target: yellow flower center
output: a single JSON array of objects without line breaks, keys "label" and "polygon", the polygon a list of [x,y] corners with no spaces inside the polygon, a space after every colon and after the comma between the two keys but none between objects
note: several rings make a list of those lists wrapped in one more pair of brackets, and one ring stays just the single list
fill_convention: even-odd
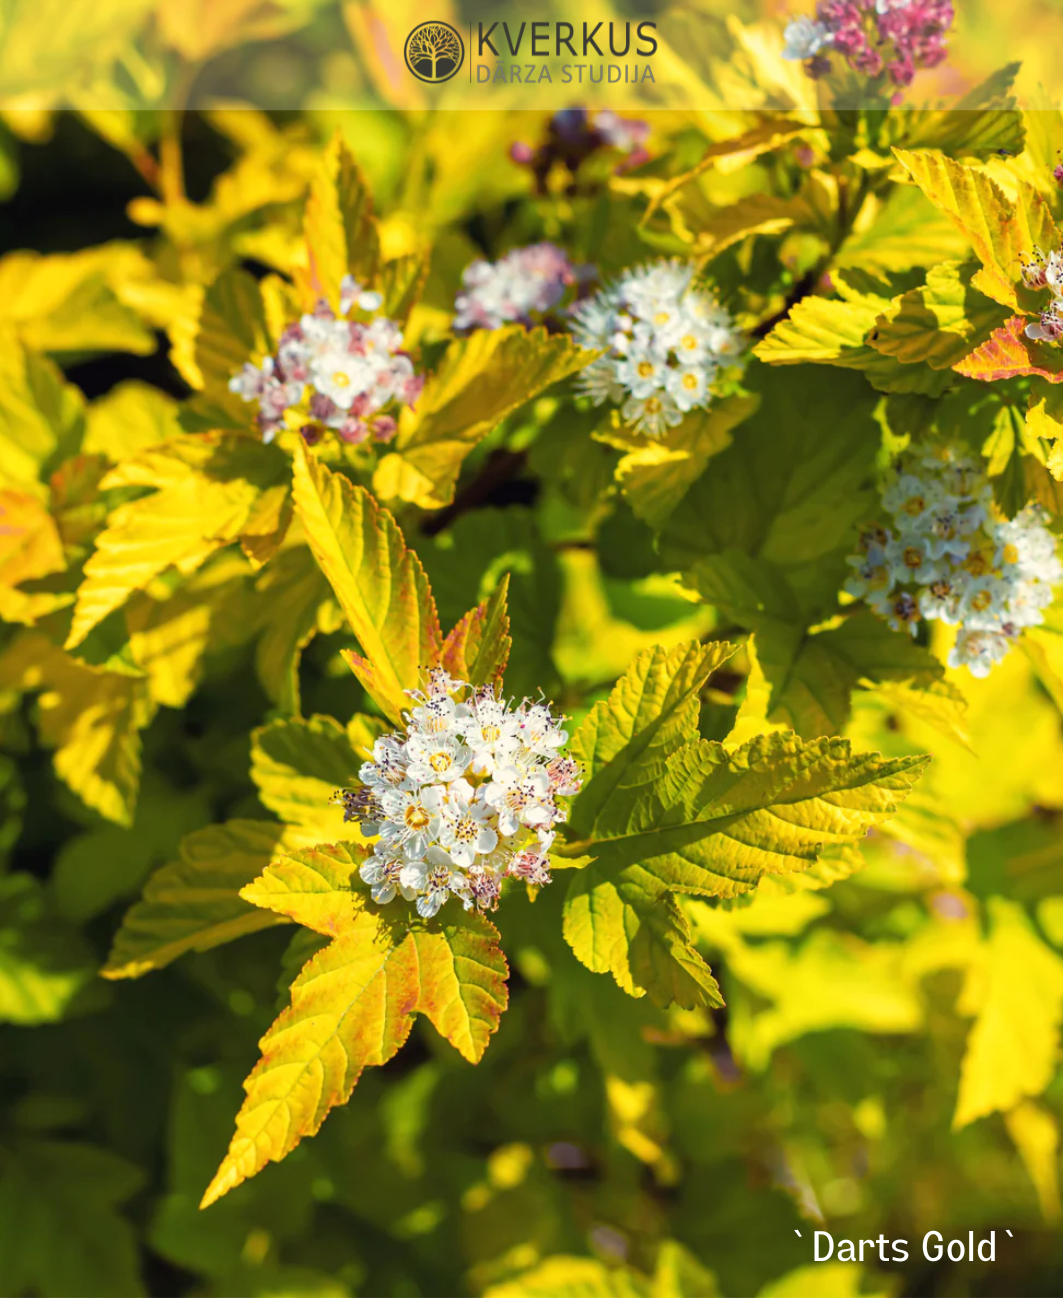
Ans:
[{"label": "yellow flower center", "polygon": [[495,725],[486,725],[481,728],[481,735],[485,743],[491,744],[497,742],[501,737],[501,731],[499,727]]},{"label": "yellow flower center", "polygon": [[989,591],[980,591],[972,598],[972,608],[977,612],[983,611],[991,604],[991,597]]},{"label": "yellow flower center", "polygon": [[426,829],[430,821],[430,817],[426,809],[418,804],[410,804],[404,814],[404,820],[407,827],[412,830],[419,831]]},{"label": "yellow flower center", "polygon": [[647,399],[644,405],[644,409],[647,414],[653,415],[659,413],[662,407],[661,401],[658,398],[652,397]]},{"label": "yellow flower center", "polygon": [[689,373],[683,376],[682,384],[685,389],[692,391],[696,390],[698,386],[698,376]]},{"label": "yellow flower center", "polygon": [[683,349],[692,351],[696,349],[697,345],[697,340],[695,336],[688,334],[681,341],[681,345]]},{"label": "yellow flower center", "polygon": [[639,363],[637,368],[640,378],[649,378],[655,373],[655,367],[653,363],[647,360],[644,360]]},{"label": "yellow flower center", "polygon": [[335,385],[342,388],[349,386],[351,381],[349,376],[344,372],[337,372],[333,373],[332,380]]},{"label": "yellow flower center", "polygon": [[1005,562],[1011,564],[1017,563],[1019,558],[1019,553],[1017,548],[1013,543],[1009,543],[1004,547],[1003,556]]},{"label": "yellow flower center", "polygon": [[915,516],[922,512],[925,506],[925,502],[923,497],[917,495],[908,499],[904,504],[903,508],[908,515]]},{"label": "yellow flower center", "polygon": [[914,547],[908,547],[904,553],[904,561],[905,565],[912,569],[916,569],[920,567],[923,562],[921,553],[919,549]]},{"label": "yellow flower center", "polygon": [[669,312],[665,310],[661,310],[654,314],[654,324],[659,325],[664,325],[672,318]]},{"label": "yellow flower center", "polygon": [[439,773],[448,769],[451,764],[451,755],[445,751],[437,751],[430,756],[429,764],[435,772]]}]

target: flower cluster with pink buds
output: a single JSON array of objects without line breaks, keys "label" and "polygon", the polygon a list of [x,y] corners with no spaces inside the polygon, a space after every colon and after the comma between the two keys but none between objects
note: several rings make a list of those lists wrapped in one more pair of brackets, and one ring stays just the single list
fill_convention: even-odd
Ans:
[{"label": "flower cluster with pink buds", "polygon": [[1034,256],[1022,263],[1022,279],[1027,288],[1036,291],[1047,290],[1051,295],[1050,301],[1037,320],[1025,326],[1025,335],[1035,341],[1056,343],[1063,339],[1063,252],[1053,251],[1046,256],[1037,249]]},{"label": "flower cluster with pink buds", "polygon": [[947,57],[946,40],[954,15],[952,0],[820,0],[814,20],[803,15],[791,21],[786,28],[783,58],[803,62],[809,75],[817,79],[832,71],[832,55],[844,60],[855,71],[873,80],[884,76],[897,88],[908,87],[919,69],[936,67]]},{"label": "flower cluster with pink buds", "polygon": [[513,250],[494,263],[481,258],[470,264],[463,273],[461,290],[456,298],[454,331],[462,333],[477,329],[493,330],[514,322],[530,325],[559,304],[570,287],[587,279],[587,268],[573,266],[566,253],[554,244],[544,242]]},{"label": "flower cluster with pink buds", "polygon": [[249,362],[229,382],[230,390],[258,406],[257,420],[266,443],[288,422],[299,428],[306,443],[315,444],[330,429],[343,441],[354,445],[372,438],[382,443],[391,440],[397,431],[397,415],[403,406],[414,406],[425,382],[415,371],[411,357],[403,348],[402,327],[379,312],[383,301],[379,293],[366,290],[350,276],[343,277],[337,313],[325,300],[284,330],[275,353],[257,366]]},{"label": "flower cluster with pink buds", "polygon": [[580,791],[580,766],[561,752],[569,737],[547,703],[523,701],[515,705],[490,686],[471,687],[438,668],[431,670],[424,691],[407,691],[416,704],[405,716],[405,729],[380,737],[359,773],[359,787],[337,791],[332,800],[344,808],[344,820],[358,822],[364,836],[377,836],[372,852],[358,872],[379,905],[402,895],[425,918],[431,918],[452,895],[459,898],[466,910],[495,910],[506,878],[540,886],[551,882],[548,852],[567,813],[559,801]]},{"label": "flower cluster with pink buds", "polygon": [[556,166],[562,165],[572,178],[570,190],[577,190],[577,173],[587,160],[605,150],[619,151],[623,156],[614,169],[619,173],[641,165],[651,157],[647,148],[650,125],[643,120],[624,118],[612,110],[602,109],[591,112],[581,107],[556,111],[548,124],[545,138],[536,148],[520,141],[511,146],[510,155],[513,161],[530,169],[535,179],[537,192],[548,193],[548,178]]}]

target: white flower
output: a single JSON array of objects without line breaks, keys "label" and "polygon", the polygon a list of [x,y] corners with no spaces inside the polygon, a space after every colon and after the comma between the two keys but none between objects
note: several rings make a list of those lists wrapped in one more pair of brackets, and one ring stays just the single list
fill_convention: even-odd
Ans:
[{"label": "white flower", "polygon": [[916,632],[920,619],[940,621],[960,629],[949,662],[982,677],[1005,655],[1024,627],[1041,623],[1063,574],[1055,539],[1039,506],[1029,506],[1010,522],[995,507],[983,464],[964,450],[946,446],[928,455],[911,448],[882,493],[882,505],[891,513],[890,527],[868,529],[861,537],[860,552],[847,560],[855,571],[844,587],[896,628]]},{"label": "white flower", "polygon": [[580,373],[577,382],[580,390],[598,404],[608,401],[618,406],[626,423],[649,436],[659,436],[692,409],[708,407],[719,370],[739,358],[743,342],[728,313],[705,290],[695,286],[693,266],[676,261],[661,261],[626,273],[615,284],[575,307],[573,332],[582,346],[607,352]]},{"label": "white flower", "polygon": [[503,835],[514,835],[521,825],[536,828],[550,825],[553,820],[553,808],[550,796],[550,781],[546,772],[540,768],[528,773],[513,765],[498,770],[493,781],[484,787],[484,802],[498,813],[498,827]]},{"label": "white flower", "polygon": [[449,782],[462,776],[472,757],[471,751],[455,739],[448,736],[440,737],[415,735],[410,738],[407,747],[410,759],[408,770],[409,778],[420,785],[434,781]]},{"label": "white flower", "polygon": [[437,785],[423,789],[390,791],[382,795],[380,802],[386,817],[380,828],[381,841],[390,849],[401,849],[409,859],[422,859],[438,827],[442,790]]},{"label": "white flower", "polygon": [[371,885],[371,894],[375,902],[381,905],[392,900],[398,891],[407,900],[412,900],[416,895],[416,890],[404,882],[402,878],[406,862],[402,856],[374,854],[368,857],[358,871],[362,880]]},{"label": "white flower", "polygon": [[419,915],[434,916],[450,896],[458,896],[467,909],[495,910],[506,876],[536,885],[549,883],[548,855],[556,824],[566,817],[559,799],[576,794],[580,786],[579,764],[559,751],[568,738],[562,722],[543,701],[513,706],[490,687],[473,688],[437,668],[430,670],[426,688],[407,692],[417,703],[405,716],[406,729],[378,738],[361,770],[358,789],[338,791],[333,800],[343,805],[345,820],[357,820],[364,835],[379,835],[376,848],[358,872],[377,903],[384,904],[398,896],[415,901]]},{"label": "white flower", "polygon": [[457,866],[466,868],[472,865],[477,855],[491,852],[498,843],[498,831],[490,825],[491,809],[486,803],[477,800],[477,792],[466,780],[460,779],[451,784],[449,794],[439,804],[439,840]]},{"label": "white flower", "polygon": [[804,16],[799,16],[789,22],[784,32],[785,45],[781,55],[784,59],[792,61],[805,61],[815,56],[821,49],[830,44],[832,37],[826,25]]}]

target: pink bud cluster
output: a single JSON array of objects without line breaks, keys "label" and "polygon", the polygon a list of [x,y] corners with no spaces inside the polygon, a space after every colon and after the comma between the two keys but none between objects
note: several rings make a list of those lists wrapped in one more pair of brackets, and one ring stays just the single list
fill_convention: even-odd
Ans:
[{"label": "pink bud cluster", "polygon": [[908,87],[919,69],[937,66],[947,57],[946,37],[954,16],[953,0],[820,0],[814,21],[804,17],[796,19],[787,26],[783,58],[802,61],[809,75],[818,79],[832,70],[831,55],[838,55],[855,71],[873,80],[884,75],[897,88]]},{"label": "pink bud cluster", "polygon": [[424,377],[415,373],[412,359],[404,349],[401,326],[380,313],[383,299],[348,276],[342,282],[338,313],[324,300],[283,331],[276,353],[257,366],[248,362],[229,382],[230,390],[258,406],[258,421],[265,442],[270,442],[284,424],[288,410],[296,408],[304,441],[314,445],[330,430],[346,443],[357,444],[367,440],[390,441],[397,431],[396,415],[403,405],[413,406],[423,389]]}]

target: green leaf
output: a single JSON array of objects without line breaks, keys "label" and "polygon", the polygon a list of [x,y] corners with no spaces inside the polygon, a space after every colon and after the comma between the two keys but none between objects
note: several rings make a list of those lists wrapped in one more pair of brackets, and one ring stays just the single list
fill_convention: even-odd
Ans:
[{"label": "green leaf", "polygon": [[945,261],[929,271],[925,285],[901,295],[878,319],[867,340],[875,350],[908,364],[925,363],[935,370],[949,369],[987,339],[1002,322],[1002,312],[998,305],[972,287],[974,266]]},{"label": "green leaf", "polygon": [[513,647],[506,666],[507,689],[518,697],[543,689],[549,694],[558,672],[551,656],[560,601],[560,575],[557,557],[539,536],[533,511],[518,506],[504,509],[480,509],[461,515],[450,529],[420,551],[445,626],[458,621],[471,605],[483,603],[498,587],[502,579],[508,579],[507,610]]},{"label": "green leaf", "polygon": [[704,471],[710,459],[731,444],[731,431],[748,418],[756,408],[757,399],[746,396],[735,396],[716,400],[708,411],[695,411],[659,438],[633,438],[633,445],[617,466],[617,480],[634,513],[655,529],[662,527],[689,487]]},{"label": "green leaf", "polygon": [[1027,182],[1016,178],[1017,199],[1012,202],[986,172],[964,165],[938,153],[895,149],[895,155],[929,199],[954,222],[971,244],[982,265],[973,286],[1008,308],[1021,306],[1017,286],[1023,261],[1032,257],[1037,249],[1046,250],[1059,247],[1059,235],[1046,201]]},{"label": "green leaf", "polygon": [[43,1296],[88,1295],[144,1295],[135,1233],[130,1222],[118,1211],[118,1206],[140,1188],[143,1178],[139,1169],[113,1153],[87,1144],[20,1137],[0,1143],[0,1256],[4,1264],[4,1287],[14,1294],[36,1293]]},{"label": "green leaf", "polygon": [[480,330],[450,344],[437,373],[427,382],[414,414],[404,412],[394,451],[381,461],[374,476],[374,489],[381,498],[405,500],[429,509],[448,505],[453,498],[456,480],[465,455],[510,413],[555,383],[574,374],[594,359],[595,353],[579,348],[566,334],[550,335],[542,328],[529,331],[516,325],[492,331]]},{"label": "green leaf", "polygon": [[489,598],[464,615],[448,635],[442,647],[440,658],[441,665],[454,677],[473,685],[500,684],[512,645],[507,609],[508,579],[507,573]]},{"label": "green leaf", "polygon": [[408,549],[393,517],[364,490],[323,465],[301,446],[295,452],[294,501],[316,561],[332,587],[365,656],[345,654],[358,679],[389,718],[397,723],[409,701],[403,691],[419,686],[423,669],[439,660],[441,636],[434,602],[419,558]]},{"label": "green leaf", "polygon": [[330,1109],[347,1101],[365,1066],[386,1064],[408,1039],[416,1013],[425,1014],[440,1033],[472,1064],[480,1059],[506,1005],[507,966],[492,925],[476,913],[411,929],[404,914],[384,911],[369,902],[365,890],[352,891],[350,877],[362,858],[359,851],[341,843],[283,857],[242,893],[249,899],[330,936],[334,941],[310,960],[292,986],[292,1002],[261,1039],[262,1058],[244,1085],[247,1093],[230,1149],[204,1196],[204,1208],[272,1161],[282,1159],[305,1137],[316,1133]]},{"label": "green leaf", "polygon": [[851,552],[856,528],[872,507],[873,457],[881,436],[872,416],[875,395],[858,376],[835,373],[827,383],[810,368],[788,372],[784,381],[768,367],[751,365],[745,382],[761,395],[761,403],[734,443],[713,460],[708,470],[690,488],[661,529],[659,540],[662,564],[683,571],[689,584],[701,588],[700,565],[707,557],[733,550],[771,563],[792,589],[794,606],[826,617],[836,611],[837,593],[847,569],[843,558]]},{"label": "green leaf", "polygon": [[334,605],[330,586],[307,545],[298,545],[282,551],[261,573],[255,583],[256,592],[263,597],[260,615],[260,634],[256,649],[255,664],[259,679],[271,700],[284,711],[297,714],[300,710],[299,668],[302,652],[318,630],[322,630],[323,615]]},{"label": "green leaf", "polygon": [[28,875],[20,873],[0,878],[0,1020],[20,1024],[37,1024],[60,1020],[76,996],[95,976],[92,953],[79,937],[50,913],[39,881]]},{"label": "green leaf", "polygon": [[658,646],[639,653],[607,699],[595,704],[570,742],[569,754],[583,766],[583,787],[572,803],[569,823],[575,835],[592,838],[599,823],[605,824],[662,776],[668,758],[696,731],[700,709],[699,694],[714,670],[734,652],[734,647],[725,643],[702,644],[691,640],[669,651]]},{"label": "green leaf", "polygon": [[866,271],[904,272],[916,267],[931,267],[947,259],[963,257],[967,250],[966,240],[945,216],[936,210],[926,197],[914,186],[894,186],[869,224],[861,220],[859,229],[847,237],[833,260],[833,265],[840,268],[855,268]]},{"label": "green leaf", "polygon": [[632,997],[648,993],[654,1002],[663,1007],[675,1004],[688,1009],[705,1006],[720,1007],[724,1003],[710,968],[692,945],[689,926],[676,897],[661,885],[655,891],[647,878],[637,878],[624,871],[610,878],[590,864],[574,875],[565,901],[564,936],[579,960],[595,973],[611,973],[620,987]]},{"label": "green leaf", "polygon": [[862,371],[879,391],[940,396],[950,382],[950,375],[934,372],[929,366],[905,366],[895,359],[876,350],[867,340],[880,316],[891,308],[890,300],[874,294],[854,294],[843,300],[812,296],[803,298],[792,307],[789,314],[753,350],[756,357],[772,365],[793,365],[809,362]]},{"label": "green leaf", "polygon": [[670,757],[659,779],[626,806],[618,802],[598,824],[594,838],[565,848],[570,855],[592,852],[602,874],[636,866],[635,879],[685,892],[726,897],[751,890],[765,874],[785,874],[806,869],[826,846],[858,840],[873,826],[893,816],[927,762],[926,757],[883,758],[876,754],[853,755],[848,740],[823,738],[807,742],[793,735],[779,733],[758,737],[731,754],[719,743],[701,740],[687,744]]},{"label": "green leaf", "polygon": [[317,841],[317,832],[263,821],[234,820],[193,832],[181,841],[180,860],[159,868],[146,883],[143,898],[128,911],[114,940],[103,975],[110,979],[133,978],[166,965],[186,952],[204,950],[282,922],[277,916],[250,906],[239,896],[239,890],[258,876],[278,853],[302,848]]},{"label": "green leaf", "polygon": [[[344,827],[342,809],[329,804],[336,787],[348,786],[356,781],[359,768],[370,756],[356,748],[349,733],[331,717],[315,716],[307,720],[293,718],[276,720],[252,732],[251,775],[258,788],[261,802],[284,821],[319,831],[322,840],[329,840],[350,832],[350,827]],[[361,742],[371,744],[373,736],[382,729],[369,718],[363,720]]]}]

